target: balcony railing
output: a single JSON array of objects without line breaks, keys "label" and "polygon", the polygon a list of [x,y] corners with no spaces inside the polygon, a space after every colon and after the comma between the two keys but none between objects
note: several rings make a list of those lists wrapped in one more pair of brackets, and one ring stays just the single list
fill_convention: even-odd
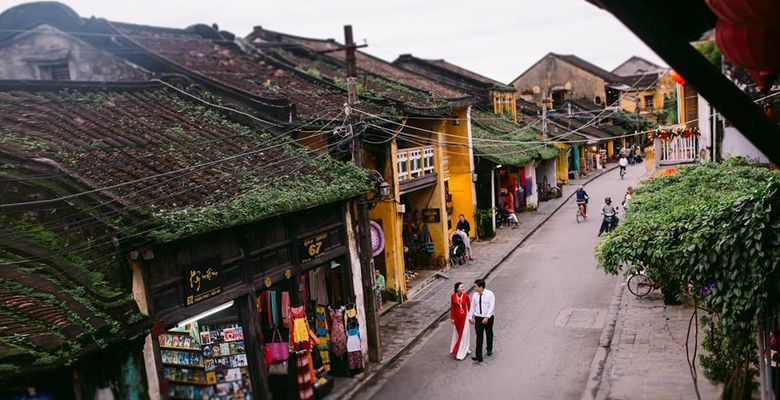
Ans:
[{"label": "balcony railing", "polygon": [[404,181],[435,173],[434,150],[432,146],[426,146],[424,147],[417,147],[413,148],[399,149],[397,153],[396,160],[398,168],[398,177],[399,181]]},{"label": "balcony railing", "polygon": [[661,153],[659,161],[665,164],[687,163],[697,160],[699,156],[699,136],[693,136],[689,137],[676,137],[669,140],[656,139],[661,141]]}]

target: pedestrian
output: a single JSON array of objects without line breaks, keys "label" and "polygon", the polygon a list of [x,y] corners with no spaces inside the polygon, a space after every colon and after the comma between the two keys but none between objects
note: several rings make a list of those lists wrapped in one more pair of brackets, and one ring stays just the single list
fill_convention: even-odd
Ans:
[{"label": "pedestrian", "polygon": [[474,288],[476,292],[471,302],[471,307],[469,311],[470,323],[475,325],[476,336],[476,347],[475,356],[471,359],[478,362],[483,362],[482,349],[485,336],[487,340],[486,346],[487,356],[493,356],[493,329],[495,317],[494,315],[495,307],[495,296],[493,292],[487,289],[484,279],[478,279],[474,281]]},{"label": "pedestrian", "polygon": [[461,235],[463,238],[467,258],[473,262],[474,259],[471,253],[469,231],[470,233],[470,224],[465,218],[464,214],[459,214],[459,220],[456,226],[456,230],[464,231],[465,235]]},{"label": "pedestrian", "polygon": [[453,325],[453,330],[450,348],[450,353],[456,360],[463,360],[471,351],[469,350],[470,340],[470,329],[467,328],[468,315],[470,307],[470,299],[462,282],[457,282],[454,287],[454,291],[451,297],[451,321]]},{"label": "pedestrian", "polygon": [[385,277],[381,273],[379,269],[375,269],[375,289],[374,287],[376,302],[376,307],[378,311],[382,309],[383,305],[383,294],[386,288],[386,284]]}]

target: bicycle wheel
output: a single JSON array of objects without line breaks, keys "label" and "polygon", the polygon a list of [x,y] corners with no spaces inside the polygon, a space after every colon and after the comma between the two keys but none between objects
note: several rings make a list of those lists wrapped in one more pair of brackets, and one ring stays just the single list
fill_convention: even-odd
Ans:
[{"label": "bicycle wheel", "polygon": [[642,273],[637,273],[630,277],[627,283],[627,287],[630,293],[631,293],[638,298],[641,298],[649,294],[653,289],[653,283],[651,279]]},{"label": "bicycle wheel", "polygon": [[580,221],[583,217],[582,215],[581,208],[578,207],[578,209],[576,213],[576,219],[577,223],[580,223]]}]

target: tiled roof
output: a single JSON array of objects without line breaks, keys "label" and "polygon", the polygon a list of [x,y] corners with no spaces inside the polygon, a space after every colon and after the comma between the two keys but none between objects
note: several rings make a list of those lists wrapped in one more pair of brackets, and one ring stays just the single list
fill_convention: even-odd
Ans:
[{"label": "tiled roof", "polygon": [[[414,73],[395,66],[391,63],[357,50],[356,55],[358,69],[372,73],[401,84],[427,92],[433,97],[448,100],[456,100],[467,99],[468,95]],[[306,47],[316,52],[335,49],[343,46],[335,41],[300,37],[282,33],[266,30],[256,26],[254,31],[246,38],[252,42],[272,42],[295,43]],[[341,63],[343,59],[343,52],[324,53],[325,56]]]},{"label": "tiled roof", "polygon": [[406,69],[412,69],[407,67],[410,64],[419,64],[423,69],[426,65],[436,67],[456,75],[491,86],[495,89],[514,92],[517,90],[514,87],[492,79],[449,62],[442,59],[424,59],[407,54],[403,54],[392,63]]},{"label": "tiled roof", "polygon": [[575,55],[566,55],[554,53],[549,54],[590,73],[603,79],[608,83],[623,83],[622,78]]},{"label": "tiled roof", "polygon": [[298,115],[304,118],[313,116],[324,111],[340,108],[345,100],[345,94],[341,91],[316,82],[287,69],[248,55],[229,42],[206,38],[191,30],[159,28],[120,23],[113,23],[124,35],[153,53],[187,69],[206,76],[222,84],[253,94],[268,98],[287,99],[295,104]]},{"label": "tiled roof", "polygon": [[[491,113],[476,111],[472,113],[472,126],[473,144],[475,155],[488,159],[498,164],[517,166],[525,164],[534,160],[544,160],[557,157],[559,153],[558,148],[552,144],[541,144],[537,129],[530,126],[523,126],[497,116]],[[521,143],[523,142],[538,142],[536,143]]]},{"label": "tiled roof", "polygon": [[658,82],[660,75],[656,72],[652,73],[633,75],[623,77],[625,83],[636,90],[640,90],[649,89],[655,88]]},{"label": "tiled roof", "polygon": [[[168,241],[243,224],[313,206],[346,200],[369,190],[366,174],[356,167],[315,154],[291,142],[287,135],[276,135],[232,123],[213,111],[183,100],[161,86],[69,83],[65,85],[3,82],[0,86],[0,165],[0,188],[3,204],[50,201],[41,205],[0,209],[0,263],[12,266],[0,266],[0,373],[0,380],[42,366],[53,366],[139,333],[146,326],[131,297],[120,251],[126,243]],[[77,192],[81,194],[66,201],[57,199]]]}]

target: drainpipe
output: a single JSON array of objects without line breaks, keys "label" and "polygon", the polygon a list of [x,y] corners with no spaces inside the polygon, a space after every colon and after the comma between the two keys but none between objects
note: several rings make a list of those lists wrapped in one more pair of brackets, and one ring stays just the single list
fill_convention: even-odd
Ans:
[{"label": "drainpipe", "polygon": [[495,168],[491,168],[491,202],[492,224],[492,228],[495,233],[496,227],[496,214],[495,210],[496,206],[496,202],[495,181]]}]

